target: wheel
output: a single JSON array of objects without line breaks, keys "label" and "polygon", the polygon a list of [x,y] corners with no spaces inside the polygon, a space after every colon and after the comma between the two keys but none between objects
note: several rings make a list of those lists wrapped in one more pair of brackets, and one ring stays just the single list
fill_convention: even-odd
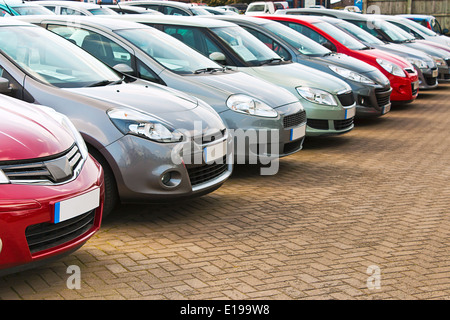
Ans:
[{"label": "wheel", "polygon": [[105,195],[103,213],[103,217],[107,217],[112,211],[115,207],[119,201],[118,193],[114,175],[109,165],[103,156],[97,150],[90,146],[88,146],[88,151],[102,167],[104,172]]}]

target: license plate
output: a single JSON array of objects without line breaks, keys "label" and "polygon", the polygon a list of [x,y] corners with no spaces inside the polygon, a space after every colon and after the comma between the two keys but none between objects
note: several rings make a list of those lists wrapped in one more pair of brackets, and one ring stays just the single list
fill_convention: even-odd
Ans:
[{"label": "license plate", "polygon": [[95,189],[82,195],[55,203],[54,206],[54,224],[59,223],[75,217],[90,211],[96,208],[100,205],[100,188]]},{"label": "license plate", "polygon": [[345,109],[345,119],[349,119],[355,116],[356,110],[356,108],[351,108],[349,109]]},{"label": "license plate", "polygon": [[290,132],[290,141],[292,141],[296,140],[305,136],[306,130],[306,125],[303,125],[303,126],[296,128],[291,129]]},{"label": "license plate", "polygon": [[437,77],[438,76],[438,72],[440,71],[436,70],[433,70],[432,75],[432,77]]},{"label": "license plate", "polygon": [[413,90],[414,90],[418,89],[419,85],[419,82],[417,81],[413,83]]},{"label": "license plate", "polygon": [[384,114],[388,113],[391,109],[391,104],[387,105],[382,108],[382,114]]},{"label": "license plate", "polygon": [[222,158],[226,155],[227,149],[227,141],[225,140],[220,143],[214,145],[208,146],[204,148],[204,159],[206,163],[215,161],[216,160]]}]

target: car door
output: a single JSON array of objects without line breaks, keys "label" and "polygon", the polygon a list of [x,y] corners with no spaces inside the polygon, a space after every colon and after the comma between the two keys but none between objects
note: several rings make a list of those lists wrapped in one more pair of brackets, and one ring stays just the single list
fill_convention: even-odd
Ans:
[{"label": "car door", "polygon": [[129,46],[120,40],[108,34],[90,27],[77,25],[73,25],[69,26],[65,24],[48,23],[45,27],[49,30],[76,44],[104,63],[113,68],[120,64],[124,64],[134,71],[127,74],[157,83],[163,84],[163,82],[152,69],[136,57],[135,51]]}]

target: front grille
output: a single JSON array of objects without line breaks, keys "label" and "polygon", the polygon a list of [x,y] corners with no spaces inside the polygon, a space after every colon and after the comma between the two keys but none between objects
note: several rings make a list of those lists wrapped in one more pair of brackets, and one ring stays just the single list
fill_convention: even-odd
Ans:
[{"label": "front grille", "polygon": [[328,120],[312,119],[307,119],[307,126],[309,126],[311,128],[322,130],[327,130],[329,129]]},{"label": "front grille", "polygon": [[291,142],[285,144],[283,148],[283,153],[286,154],[294,152],[298,150],[301,146],[303,142],[304,138],[300,139],[297,139],[299,140]]},{"label": "front grille", "polygon": [[353,125],[354,118],[353,117],[345,120],[334,120],[334,124],[335,130],[342,130],[347,129]]},{"label": "front grille", "polygon": [[390,102],[390,90],[387,91],[383,89],[376,89],[375,92],[377,103],[379,107],[382,107],[389,104]]},{"label": "front grille", "polygon": [[20,184],[31,183],[60,183],[69,180],[74,176],[76,169],[82,161],[82,156],[77,146],[73,145],[72,147],[63,153],[53,157],[48,157],[40,159],[31,160],[25,160],[22,162],[16,161],[12,164],[0,165],[0,168],[12,183]]},{"label": "front grille", "polygon": [[425,79],[426,84],[430,86],[436,85],[437,81],[437,77],[424,77]]},{"label": "front grille", "polygon": [[342,106],[350,106],[354,104],[355,103],[355,99],[352,91],[351,91],[341,94],[338,95],[338,98]]},{"label": "front grille", "polygon": [[226,162],[226,156],[224,156],[220,164],[215,162],[211,164],[205,164],[198,166],[187,167],[188,174],[192,185],[193,186],[207,182],[214,179],[218,177],[227,171],[228,165]]},{"label": "front grille", "polygon": [[306,113],[304,110],[297,113],[290,115],[285,116],[283,119],[283,124],[284,128],[294,127],[303,123],[306,122]]},{"label": "front grille", "polygon": [[26,238],[28,243],[29,249],[32,254],[43,250],[49,249],[68,242],[82,235],[93,227],[95,218],[95,209],[84,214],[60,223],[41,223],[27,227],[26,232]]}]

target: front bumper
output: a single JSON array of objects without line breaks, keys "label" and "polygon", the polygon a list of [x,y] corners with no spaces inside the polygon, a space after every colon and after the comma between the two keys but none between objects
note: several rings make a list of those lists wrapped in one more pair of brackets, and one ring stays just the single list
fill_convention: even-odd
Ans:
[{"label": "front bumper", "polygon": [[[222,185],[232,173],[233,142],[228,130],[224,129],[214,139],[205,137],[193,138],[186,142],[174,143],[159,143],[132,135],[126,135],[105,148],[100,150],[112,168],[115,177],[121,202],[163,202],[181,198],[187,198],[205,194],[213,191]],[[225,147],[222,163],[206,163],[204,157],[205,148],[216,146],[223,143]]]},{"label": "front bumper", "polygon": [[425,90],[432,89],[436,88],[438,86],[438,82],[439,72],[438,68],[432,68],[422,69],[416,68],[417,74],[418,72],[419,84],[419,89]]},{"label": "front bumper", "polygon": [[413,101],[417,98],[419,89],[419,78],[414,68],[414,73],[409,74],[405,77],[396,76],[389,74],[388,78],[390,81],[392,89],[391,98],[391,102],[407,103]]},{"label": "front bumper", "polygon": [[448,66],[442,66],[438,68],[439,72],[438,81],[441,82],[449,82],[450,80],[450,59],[445,60]]},{"label": "front bumper", "polygon": [[253,164],[259,162],[265,163],[271,160],[292,154],[302,149],[304,139],[306,131],[306,114],[300,102],[295,102],[276,108],[279,117],[271,118],[246,115],[230,110],[225,111],[219,114],[233,135],[234,145],[235,163],[240,164]]},{"label": "front bumper", "polygon": [[351,96],[351,101],[344,108],[340,101],[337,106],[329,106],[310,102],[305,99],[301,100],[306,112],[307,118],[306,136],[321,136],[342,134],[351,131],[354,127],[354,119],[356,111],[356,104],[354,101],[354,97],[353,93],[346,93],[346,101]]},{"label": "front bumper", "polygon": [[[8,195],[8,199],[0,200],[0,238],[3,244],[0,253],[0,275],[8,274],[39,266],[59,258],[76,250],[92,237],[100,228],[102,216],[104,195],[103,172],[101,167],[96,161],[89,157],[79,175],[75,180],[61,185],[49,186],[8,184],[0,187],[3,194]],[[56,203],[67,200],[99,190],[100,204],[97,208],[62,222],[56,223],[55,208]],[[26,200],[19,199],[26,196]]]}]

